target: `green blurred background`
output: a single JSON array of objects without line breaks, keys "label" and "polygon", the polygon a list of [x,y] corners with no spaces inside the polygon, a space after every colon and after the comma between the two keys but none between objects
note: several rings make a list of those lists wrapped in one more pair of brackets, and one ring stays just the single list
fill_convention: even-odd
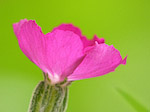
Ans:
[{"label": "green blurred background", "polygon": [[82,80],[74,82],[70,87],[70,97],[67,112],[146,112],[150,111],[150,40],[150,0],[28,0],[24,1],[18,0],[0,0],[0,112],[27,112],[28,107],[32,92],[35,87],[40,80],[43,80],[42,71],[30,61],[26,57],[19,48],[17,40],[13,32],[12,24],[24,18],[36,20],[37,24],[41,26],[44,33],[46,33],[52,30],[52,28],[62,23],[72,23],[81,28],[83,34],[90,38],[95,34],[106,39],[106,43],[110,45],[113,44],[121,53],[124,58],[128,53],[127,66],[120,65],[115,72],[100,77]]}]

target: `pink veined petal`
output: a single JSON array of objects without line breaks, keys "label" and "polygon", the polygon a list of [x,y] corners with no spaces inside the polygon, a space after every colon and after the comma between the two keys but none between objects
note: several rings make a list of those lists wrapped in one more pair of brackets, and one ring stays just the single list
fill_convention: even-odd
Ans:
[{"label": "pink veined petal", "polygon": [[78,35],[79,37],[83,37],[82,36],[81,30],[77,27],[76,27],[72,24],[62,24],[57,27],[53,29],[53,31],[58,30],[56,29],[67,31],[71,31]]},{"label": "pink veined petal", "polygon": [[69,31],[65,31],[57,29],[51,33],[49,33],[45,35],[47,48],[47,61],[49,68],[52,68],[52,74],[53,74],[57,75],[60,79],[58,80],[64,80],[64,78],[68,75],[69,75],[73,72],[83,59],[84,58],[83,49],[83,45],[81,40],[80,37],[73,32]]},{"label": "pink veined petal", "polygon": [[19,21],[21,22],[13,24],[13,27],[15,35],[19,35],[18,34],[20,31],[21,27],[24,23],[28,21],[27,19],[25,19],[21,20]]},{"label": "pink veined petal", "polygon": [[103,38],[98,38],[97,34],[96,36],[95,34],[93,38],[94,41],[93,46],[95,43],[95,41],[99,44],[105,43],[105,39]]},{"label": "pink veined petal", "polygon": [[85,53],[86,51],[92,49],[90,48],[94,48],[92,47],[96,44],[95,43],[101,44],[105,43],[105,42],[104,38],[98,38],[97,35],[94,35],[93,39],[91,40],[86,41],[86,46],[84,50]]},{"label": "pink veined petal", "polygon": [[127,56],[123,61],[119,51],[112,46],[109,46],[105,44],[100,44],[96,43],[96,44],[93,48],[88,51],[87,50],[86,56],[82,62],[70,76],[68,76],[68,81],[72,81],[77,80],[89,78],[100,76],[108,73],[114,71],[117,66],[121,64],[125,64],[126,62],[126,60]]},{"label": "pink veined petal", "polygon": [[26,56],[46,73],[48,73],[49,77],[52,81],[54,83],[56,83],[62,81],[67,77],[69,81],[78,80],[93,77],[100,76],[115,70],[116,67],[121,64],[126,64],[126,60],[127,56],[123,61],[118,50],[116,50],[113,46],[109,46],[105,44],[104,43],[104,38],[100,39],[95,35],[92,40],[88,40],[84,35],[83,37],[79,28],[75,27],[71,24],[63,24],[53,30],[52,32],[45,35],[42,33],[41,28],[34,22],[36,21],[29,20],[29,21],[25,19],[23,20],[22,20],[18,23],[13,24],[13,28],[18,40],[20,48]]},{"label": "pink veined petal", "polygon": [[95,44],[95,40],[96,41],[100,44],[105,42],[104,38],[98,38],[95,34],[92,40],[88,40],[85,36],[82,35],[81,30],[77,27],[73,26],[75,25],[69,24],[61,24],[61,25],[53,29],[53,31],[57,30],[57,29],[66,31],[70,31],[73,32],[79,36],[82,41],[85,48],[89,46],[93,46]]},{"label": "pink veined petal", "polygon": [[18,23],[13,24],[13,28],[18,40],[19,44],[20,47],[24,54],[34,63],[38,66],[44,71],[45,71],[45,66],[44,68],[45,62],[45,51],[44,53],[45,46],[44,35],[41,30],[41,28],[34,22],[36,21],[29,20],[29,21],[25,19],[26,20],[22,20]]},{"label": "pink veined petal", "polygon": [[24,54],[34,63],[39,67],[46,73],[48,73],[50,79],[55,83],[62,81],[75,70],[77,66],[81,63],[84,57],[83,50],[83,44],[79,36],[75,33],[70,31],[66,31],[57,29],[54,31],[45,35],[42,33],[41,28],[34,22],[36,21],[28,20],[24,20],[17,23],[13,24],[14,31],[17,37],[19,44],[20,47]]}]

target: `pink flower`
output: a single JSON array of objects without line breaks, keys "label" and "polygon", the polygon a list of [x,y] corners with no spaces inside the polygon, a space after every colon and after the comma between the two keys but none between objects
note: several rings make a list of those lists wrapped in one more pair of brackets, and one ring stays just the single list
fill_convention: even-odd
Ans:
[{"label": "pink flower", "polygon": [[103,38],[99,39],[96,35],[94,36],[93,40],[89,40],[84,36],[81,33],[80,29],[76,27],[71,24],[63,24],[55,28],[50,32],[46,34],[43,34],[40,27],[33,20],[29,20],[23,19],[25,20],[22,20],[18,23],[13,24],[13,28],[18,40],[19,44],[20,47],[24,54],[44,72],[47,73],[49,77],[53,83],[57,83],[63,81],[66,77],[68,81],[72,81],[77,80],[89,78],[100,76],[108,73],[114,71],[116,67],[117,67],[121,64],[126,64],[126,56],[122,61],[122,58],[119,51],[112,46],[113,45],[110,46],[104,43],[104,39]]}]

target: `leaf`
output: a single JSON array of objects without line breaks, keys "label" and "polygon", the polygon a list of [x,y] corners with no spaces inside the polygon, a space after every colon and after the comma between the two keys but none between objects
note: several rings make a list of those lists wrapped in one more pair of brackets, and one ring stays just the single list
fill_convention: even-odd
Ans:
[{"label": "leaf", "polygon": [[116,88],[116,90],[128,103],[138,112],[148,112],[148,109],[141,103],[135,98],[131,95],[125,91],[119,88]]}]

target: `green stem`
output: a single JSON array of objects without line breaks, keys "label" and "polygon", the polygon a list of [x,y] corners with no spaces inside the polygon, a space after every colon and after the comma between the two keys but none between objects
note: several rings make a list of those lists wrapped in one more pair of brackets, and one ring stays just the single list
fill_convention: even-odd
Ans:
[{"label": "green stem", "polygon": [[41,81],[37,86],[33,94],[31,102],[29,109],[29,112],[65,112],[66,110],[68,98],[68,89],[67,85],[63,84],[65,83],[60,84],[62,83],[55,85],[57,84],[53,85],[50,82],[50,81],[47,76],[46,76],[44,81]]}]

